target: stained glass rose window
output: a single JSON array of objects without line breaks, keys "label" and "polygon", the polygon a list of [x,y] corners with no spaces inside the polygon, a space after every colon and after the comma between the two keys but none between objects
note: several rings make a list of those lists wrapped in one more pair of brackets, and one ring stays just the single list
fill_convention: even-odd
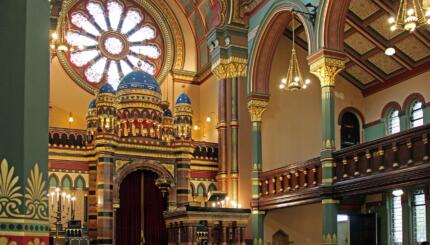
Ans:
[{"label": "stained glass rose window", "polygon": [[142,7],[135,2],[124,0],[109,0],[105,1],[87,0],[78,2],[69,9],[66,20],[68,28],[65,34],[65,41],[75,48],[65,54],[67,62],[73,74],[93,88],[98,88],[105,83],[109,83],[116,89],[121,78],[129,73],[139,64],[143,70],[152,75],[157,76],[163,63],[163,39],[155,21]]}]

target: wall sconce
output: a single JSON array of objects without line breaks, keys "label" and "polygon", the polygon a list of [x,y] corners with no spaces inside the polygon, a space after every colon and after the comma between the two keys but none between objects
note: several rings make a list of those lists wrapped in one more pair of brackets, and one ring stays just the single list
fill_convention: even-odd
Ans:
[{"label": "wall sconce", "polygon": [[209,123],[213,120],[212,119],[211,115],[214,115],[214,118],[216,116],[215,112],[210,112],[206,118],[206,122]]},{"label": "wall sconce", "polygon": [[69,123],[73,123],[74,121],[74,119],[71,112],[69,115],[68,121]]}]

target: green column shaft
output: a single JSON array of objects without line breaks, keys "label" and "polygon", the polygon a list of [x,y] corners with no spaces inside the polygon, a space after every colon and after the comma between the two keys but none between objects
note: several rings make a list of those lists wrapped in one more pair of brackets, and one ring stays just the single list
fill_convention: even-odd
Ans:
[{"label": "green column shaft", "polygon": [[[322,86],[322,139],[323,149],[320,156],[322,167],[322,178],[323,186],[327,187],[332,185],[334,174],[334,165],[333,152],[335,148],[335,129],[334,96],[334,86]],[[323,216],[322,233],[322,244],[337,244],[337,201],[332,199],[328,196],[324,197],[322,201]]]},{"label": "green column shaft", "polygon": [[239,78],[235,77],[231,79],[231,120],[230,124],[231,128],[231,165],[230,174],[231,198],[237,202],[239,198],[238,185],[238,176],[239,172],[238,157],[238,116],[238,79]]},{"label": "green column shaft", "polygon": [[[252,124],[252,150],[253,154],[252,159],[253,159],[252,164],[252,199],[258,199],[260,194],[260,176],[262,169],[262,154],[261,131],[261,121],[253,121]],[[252,224],[253,230],[254,244],[263,244],[264,238],[264,213],[257,209],[252,211]]]},{"label": "green column shaft", "polygon": [[[9,238],[10,243],[24,244],[24,238],[32,238],[37,237],[47,244],[48,228],[48,206],[47,189],[49,185],[47,180],[48,162],[47,146],[48,124],[49,64],[49,3],[45,0],[2,0],[0,4],[0,115],[0,152],[1,174],[11,174],[10,179],[0,184],[0,194],[3,204],[0,203],[0,224],[6,224],[0,227],[0,234]],[[32,183],[33,189],[28,183]],[[8,208],[2,206],[7,204]]]}]

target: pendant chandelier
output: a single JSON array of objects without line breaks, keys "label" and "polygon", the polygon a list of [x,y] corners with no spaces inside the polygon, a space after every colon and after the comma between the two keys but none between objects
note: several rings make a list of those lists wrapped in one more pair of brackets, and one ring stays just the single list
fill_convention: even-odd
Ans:
[{"label": "pendant chandelier", "polygon": [[423,0],[423,5],[428,5],[426,11],[423,7],[420,2],[422,0],[400,0],[399,8],[396,17],[390,17],[388,21],[391,25],[391,31],[400,30],[404,30],[412,32],[417,28],[423,25],[430,23],[430,4],[428,0]]},{"label": "pendant chandelier", "polygon": [[[59,15],[59,18],[58,25],[60,25],[60,28],[57,28],[57,32],[52,32],[51,35],[50,45],[51,53],[56,54],[56,52],[66,52],[70,51],[71,52],[75,50],[74,46],[69,45],[65,38],[68,30],[70,30],[70,24],[68,21],[68,15],[66,11],[65,13],[65,5],[67,1],[64,1],[63,4],[62,9]],[[60,34],[59,36],[58,32],[59,30]]]},{"label": "pendant chandelier", "polygon": [[295,27],[294,10],[292,10],[292,46],[291,57],[287,74],[287,76],[281,80],[279,87],[281,90],[292,91],[297,91],[302,89],[306,89],[310,83],[310,79],[305,79],[304,81],[300,71],[299,65],[296,54],[295,45]]}]

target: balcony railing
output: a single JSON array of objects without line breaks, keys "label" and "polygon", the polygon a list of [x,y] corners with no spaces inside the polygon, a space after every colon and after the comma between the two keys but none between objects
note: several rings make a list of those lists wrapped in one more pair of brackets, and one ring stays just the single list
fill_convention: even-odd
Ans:
[{"label": "balcony railing", "polygon": [[[430,130],[430,125],[425,125],[372,141],[342,149],[333,153],[336,164],[334,169],[333,188],[335,195],[368,193],[374,191],[379,191],[396,186],[421,183],[430,177],[430,167],[429,160],[430,146],[429,142]],[[320,194],[321,176],[321,167],[319,157],[304,162],[286,165],[287,166],[262,173],[261,178],[260,198],[258,204],[261,208],[266,209],[293,205],[317,200]]]},{"label": "balcony railing", "polygon": [[87,147],[86,146],[86,132],[87,131],[83,130],[60,128],[51,127],[50,129],[49,127],[49,132],[48,136],[49,147],[68,148],[74,148],[78,149]]}]

